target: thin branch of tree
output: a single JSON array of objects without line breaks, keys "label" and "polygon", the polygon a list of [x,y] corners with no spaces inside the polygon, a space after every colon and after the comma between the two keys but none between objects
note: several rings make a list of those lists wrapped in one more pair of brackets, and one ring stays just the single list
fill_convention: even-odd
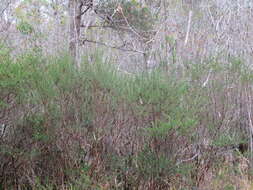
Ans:
[{"label": "thin branch of tree", "polygon": [[117,11],[121,13],[127,25],[132,32],[139,37],[143,39],[145,39],[143,36],[138,33],[136,29],[132,26],[131,26],[126,17],[124,14],[123,10],[120,5],[119,5],[117,9]]},{"label": "thin branch of tree", "polygon": [[205,81],[202,85],[202,87],[206,87],[206,86],[209,81],[211,74],[212,70],[209,70],[208,75]]},{"label": "thin branch of tree", "polygon": [[84,45],[86,41],[87,42],[90,43],[94,43],[104,46],[111,48],[116,49],[123,51],[130,52],[134,52],[144,54],[145,52],[138,50],[134,49],[130,49],[124,48],[125,44],[124,44],[120,46],[115,46],[102,42],[91,40],[87,39],[83,39],[85,40],[82,40],[81,44]]},{"label": "thin branch of tree", "polygon": [[1,17],[5,11],[6,11],[9,6],[11,2],[9,1],[3,9],[0,14]]},{"label": "thin branch of tree", "polygon": [[[93,4],[88,4],[86,9],[80,12],[82,13],[78,16],[81,16],[85,14],[88,10],[92,8]],[[81,10],[83,6],[87,6],[82,2],[81,2],[80,6]]]},{"label": "thin branch of tree", "polygon": [[190,9],[188,21],[187,31],[184,43],[184,46],[186,46],[188,41],[190,30],[191,26],[191,22],[193,13],[192,9],[191,11]]},{"label": "thin branch of tree", "polygon": [[88,28],[110,28],[114,26],[110,25],[85,25],[83,24],[79,27]]},{"label": "thin branch of tree", "polygon": [[188,162],[193,160],[198,156],[199,156],[200,153],[199,152],[197,153],[193,156],[190,158],[184,160],[180,160],[180,161],[176,163],[176,165],[180,165],[181,163]]}]

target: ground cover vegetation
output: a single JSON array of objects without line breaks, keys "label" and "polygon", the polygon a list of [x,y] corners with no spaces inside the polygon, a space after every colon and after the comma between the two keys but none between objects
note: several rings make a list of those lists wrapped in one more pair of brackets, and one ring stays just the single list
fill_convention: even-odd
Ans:
[{"label": "ground cover vegetation", "polygon": [[[188,63],[188,69],[182,72],[182,68],[172,68],[169,74],[159,68],[151,72],[145,72],[134,75],[129,75],[118,72],[109,62],[102,62],[100,54],[94,54],[92,63],[87,61],[84,56],[82,66],[79,71],[72,63],[71,57],[64,55],[56,57],[44,57],[33,52],[23,54],[13,59],[7,53],[1,58],[0,73],[1,120],[7,126],[2,126],[0,150],[0,169],[1,189],[156,189],[190,189],[194,187],[205,187],[205,182],[212,182],[211,189],[233,189],[243,186],[251,177],[251,157],[248,150],[239,148],[239,144],[247,144],[248,138],[247,125],[249,121],[248,114],[251,103],[251,97],[252,70],[239,60],[233,59],[228,65],[210,59],[203,65]],[[211,79],[206,83],[206,75],[212,69]]]},{"label": "ground cover vegetation", "polygon": [[253,160],[253,123],[252,118],[253,106],[252,34],[253,4],[246,0],[151,0],[1,0],[0,7],[0,190],[143,190],[252,190]]}]

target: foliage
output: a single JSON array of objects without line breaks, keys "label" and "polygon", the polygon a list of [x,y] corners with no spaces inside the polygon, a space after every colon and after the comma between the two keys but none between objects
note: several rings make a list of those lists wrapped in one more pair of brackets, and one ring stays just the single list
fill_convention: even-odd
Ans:
[{"label": "foliage", "polygon": [[22,21],[17,25],[17,30],[21,32],[22,34],[27,35],[31,34],[33,31],[33,29],[32,24],[31,26],[28,22]]}]

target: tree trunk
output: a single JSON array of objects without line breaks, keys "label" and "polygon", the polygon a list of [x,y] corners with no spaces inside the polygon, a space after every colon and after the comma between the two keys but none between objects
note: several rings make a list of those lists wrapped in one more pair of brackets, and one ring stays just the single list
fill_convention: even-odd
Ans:
[{"label": "tree trunk", "polygon": [[80,1],[81,0],[69,0],[69,19],[70,17],[69,24],[69,52],[72,57],[75,65],[76,64],[78,68],[79,66],[78,61],[79,51],[78,53],[79,43],[80,32],[81,20],[81,13],[82,5]]}]

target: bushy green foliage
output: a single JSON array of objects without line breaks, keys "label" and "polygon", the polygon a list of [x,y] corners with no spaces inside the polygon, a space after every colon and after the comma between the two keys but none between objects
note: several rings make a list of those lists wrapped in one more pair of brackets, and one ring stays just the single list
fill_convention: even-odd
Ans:
[{"label": "bushy green foliage", "polygon": [[27,22],[23,21],[21,21],[17,26],[17,30],[24,35],[27,35],[32,34],[32,33],[34,30],[32,26],[32,25]]}]

